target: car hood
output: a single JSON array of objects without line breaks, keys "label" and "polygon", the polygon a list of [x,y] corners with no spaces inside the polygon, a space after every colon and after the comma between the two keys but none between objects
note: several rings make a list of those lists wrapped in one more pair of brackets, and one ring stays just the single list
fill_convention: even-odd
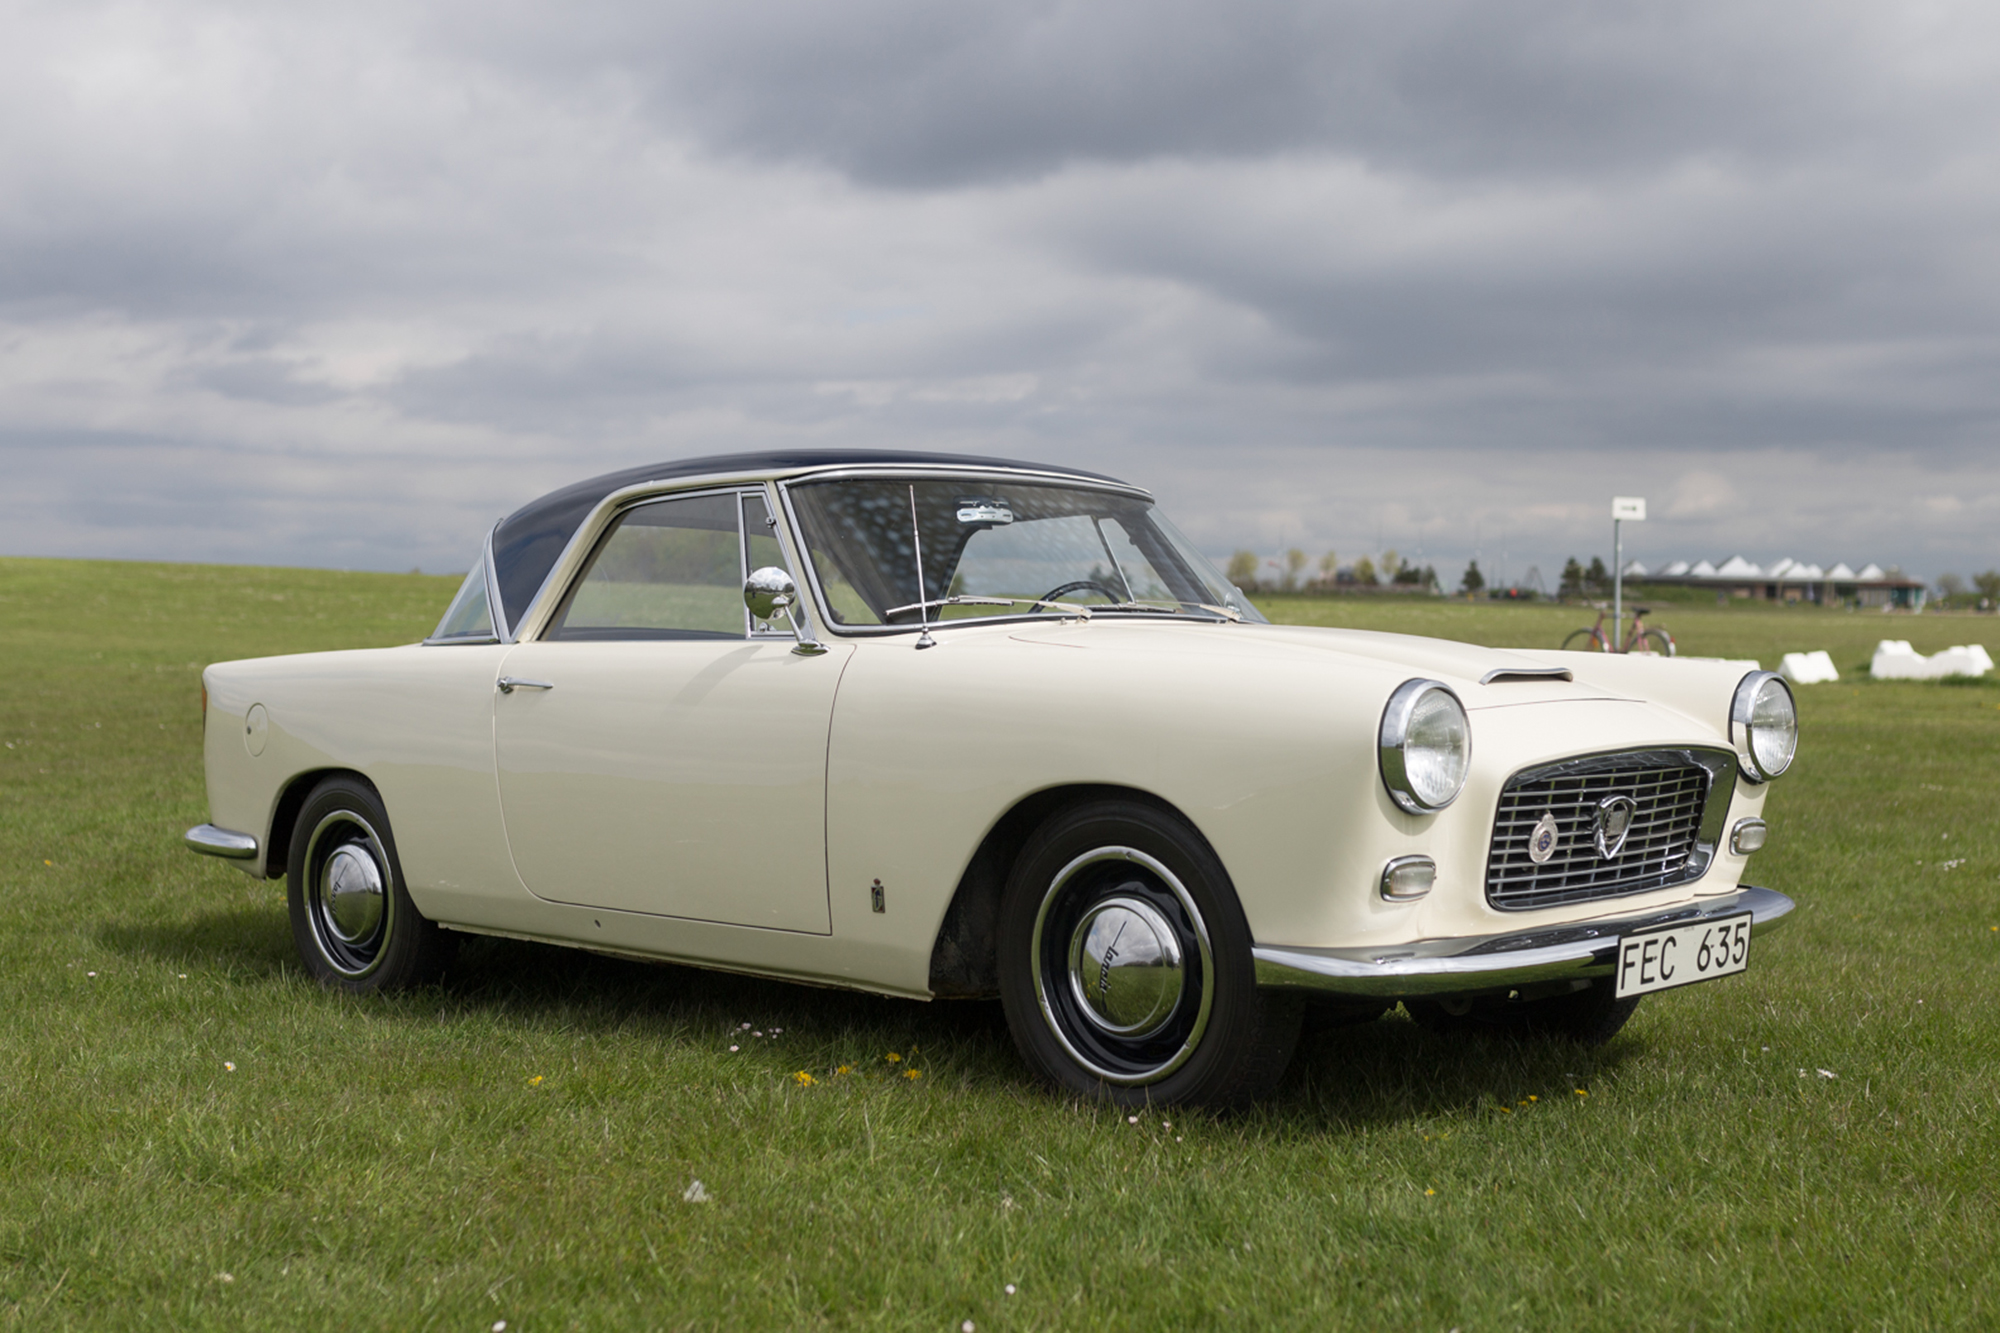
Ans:
[{"label": "car hood", "polygon": [[[1633,700],[1641,696],[1593,677],[1589,658],[1581,654],[1490,648],[1455,641],[1386,632],[1258,624],[1170,623],[1102,617],[1087,622],[1014,629],[1010,637],[1019,641],[1107,651],[1232,656],[1316,657],[1368,672],[1434,678],[1454,687],[1469,710],[1577,700]],[[1553,669],[1571,670],[1575,679],[1501,676],[1481,685],[1495,673],[1547,671]]]}]

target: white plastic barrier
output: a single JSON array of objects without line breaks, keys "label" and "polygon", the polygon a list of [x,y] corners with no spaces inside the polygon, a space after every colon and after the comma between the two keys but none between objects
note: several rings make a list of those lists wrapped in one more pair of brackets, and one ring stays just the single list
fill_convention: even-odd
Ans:
[{"label": "white plastic barrier", "polygon": [[1840,678],[1827,650],[1819,650],[1806,653],[1784,653],[1778,672],[1787,680],[1798,685],[1835,682]]},{"label": "white plastic barrier", "polygon": [[1871,662],[1870,675],[1878,679],[1937,679],[1953,676],[1981,676],[1994,669],[1994,664],[1983,645],[1954,646],[1930,657],[1915,653],[1908,641],[1884,640],[1879,642]]}]

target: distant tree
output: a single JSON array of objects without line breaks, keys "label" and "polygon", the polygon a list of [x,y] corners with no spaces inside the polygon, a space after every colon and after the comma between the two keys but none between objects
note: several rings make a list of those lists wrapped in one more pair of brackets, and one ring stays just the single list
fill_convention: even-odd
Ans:
[{"label": "distant tree", "polygon": [[1338,559],[1336,551],[1328,550],[1320,559],[1318,566],[1322,583],[1329,585],[1333,584],[1337,579],[1338,569]]},{"label": "distant tree", "polygon": [[1300,574],[1306,566],[1308,557],[1302,549],[1294,547],[1287,551],[1285,557],[1285,571],[1283,585],[1288,592],[1297,589]]},{"label": "distant tree", "polygon": [[1427,564],[1423,569],[1419,586],[1428,591],[1441,591],[1440,582],[1434,566]]},{"label": "distant tree", "polygon": [[1385,581],[1394,583],[1403,566],[1402,558],[1391,548],[1384,551],[1378,564],[1379,573]]},{"label": "distant tree", "polygon": [[1226,575],[1234,585],[1247,589],[1255,585],[1259,564],[1258,558],[1255,553],[1247,550],[1238,550],[1230,557],[1226,569]]},{"label": "distant tree", "polygon": [[1594,556],[1585,574],[1585,583],[1590,591],[1600,591],[1610,584],[1611,577],[1601,558]]},{"label": "distant tree", "polygon": [[1947,572],[1939,576],[1937,583],[1940,593],[1946,598],[1954,598],[1964,593],[1967,589],[1967,585],[1961,577],[1954,573]]},{"label": "distant tree", "polygon": [[1562,597],[1583,597],[1585,575],[1584,568],[1575,557],[1571,556],[1567,560],[1562,572],[1558,595]]},{"label": "distant tree", "polygon": [[1476,559],[1469,562],[1461,580],[1461,591],[1469,595],[1475,595],[1485,587],[1485,580],[1479,569]]},{"label": "distant tree", "polygon": [[1989,570],[1973,577],[1973,582],[1984,600],[1991,605],[2000,605],[2000,570]]},{"label": "distant tree", "polygon": [[1353,568],[1353,574],[1356,583],[1366,586],[1375,586],[1378,582],[1376,567],[1371,559],[1365,556],[1357,560]]},{"label": "distant tree", "polygon": [[1400,565],[1392,576],[1390,581],[1394,584],[1402,586],[1427,586],[1428,567],[1420,568],[1413,564],[1404,563]]}]

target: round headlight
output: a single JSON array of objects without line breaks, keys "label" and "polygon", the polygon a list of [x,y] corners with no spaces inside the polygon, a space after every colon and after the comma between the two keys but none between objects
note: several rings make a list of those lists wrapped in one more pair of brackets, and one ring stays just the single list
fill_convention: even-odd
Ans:
[{"label": "round headlight", "polygon": [[1796,751],[1798,729],[1796,706],[1789,685],[1775,673],[1760,671],[1747,674],[1737,687],[1731,706],[1731,738],[1744,762],[1744,776],[1752,782],[1765,782],[1786,772]]},{"label": "round headlight", "polygon": [[1441,682],[1419,679],[1406,682],[1393,693],[1384,712],[1379,733],[1380,770],[1387,791],[1401,808],[1413,814],[1426,814],[1446,807],[1460,792],[1468,775],[1471,746],[1469,720],[1457,696]]}]

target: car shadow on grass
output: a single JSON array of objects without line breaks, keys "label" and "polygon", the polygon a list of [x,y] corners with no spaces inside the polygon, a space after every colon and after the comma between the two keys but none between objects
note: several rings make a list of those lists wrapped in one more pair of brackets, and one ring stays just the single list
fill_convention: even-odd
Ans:
[{"label": "car shadow on grass", "polygon": [[[463,936],[456,960],[442,982],[414,993],[362,999],[381,1016],[434,1028],[442,1001],[447,1011],[522,1028],[602,1037],[622,1035],[724,1048],[732,1042],[750,1049],[782,1032],[785,1051],[835,1062],[882,1059],[884,1052],[923,1049],[926,1064],[959,1084],[1034,1091],[1035,1081],[1015,1050],[998,1001],[918,1001],[676,965],[603,956],[576,949],[492,937]],[[1568,1096],[1644,1049],[1643,1033],[1627,1032],[1595,1051],[1554,1039],[1446,1036],[1430,1033],[1395,1011],[1376,1021],[1305,1034],[1279,1088],[1240,1123],[1248,1130],[1343,1132]],[[245,986],[298,988],[302,975],[282,905],[250,903],[165,921],[104,924],[95,935],[109,950],[186,970],[227,974]],[[305,987],[306,1003],[322,1003],[322,996]],[[326,993],[328,1005],[352,1002]]]},{"label": "car shadow on grass", "polygon": [[273,980],[300,972],[283,907],[257,903],[246,903],[171,920],[111,922],[100,924],[93,934],[100,945],[126,957],[174,965],[178,970],[220,972],[248,980]]},{"label": "car shadow on grass", "polygon": [[1296,1127],[1313,1124],[1328,1130],[1355,1129],[1444,1115],[1509,1114],[1525,1103],[1573,1098],[1645,1050],[1643,1032],[1626,1031],[1597,1049],[1545,1036],[1437,1034],[1426,1030],[1397,1010],[1376,1021],[1324,1031],[1302,1038],[1291,1067],[1266,1109]]}]

